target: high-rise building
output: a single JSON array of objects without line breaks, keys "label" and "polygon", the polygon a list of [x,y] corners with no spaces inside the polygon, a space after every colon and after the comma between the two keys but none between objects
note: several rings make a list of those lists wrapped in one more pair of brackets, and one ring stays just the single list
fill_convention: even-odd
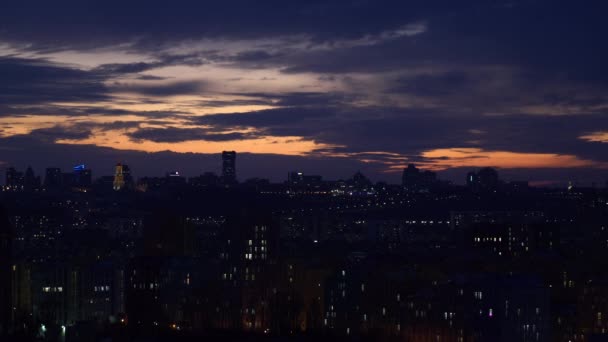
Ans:
[{"label": "high-rise building", "polygon": [[360,189],[368,188],[372,186],[372,182],[364,175],[359,171],[353,175],[351,182],[355,187],[355,188]]},{"label": "high-rise building", "polygon": [[25,181],[23,173],[18,171],[13,167],[9,167],[6,171],[5,188],[10,191],[20,191],[24,189],[24,185]]},{"label": "high-rise building", "polygon": [[81,187],[88,187],[92,185],[92,172],[91,170],[86,168],[85,164],[81,164],[73,167],[75,185]]},{"label": "high-rise building", "polygon": [[62,176],[61,169],[59,168],[47,168],[46,170],[44,184],[46,188],[57,188],[61,186],[62,182]]},{"label": "high-rise building", "polygon": [[232,184],[236,183],[236,151],[222,151],[222,181],[226,184]]},{"label": "high-rise building", "polygon": [[467,175],[467,186],[471,189],[475,191],[495,191],[499,187],[500,183],[498,172],[493,168],[488,167],[480,169],[478,172],[469,172]]},{"label": "high-rise building", "polygon": [[402,177],[402,185],[406,190],[411,191],[424,191],[428,190],[437,182],[437,178],[435,173],[430,171],[422,171],[413,164],[409,164],[408,167],[403,170]]},{"label": "high-rise building", "polygon": [[322,176],[318,175],[305,175],[304,173],[297,171],[293,171],[288,173],[288,178],[287,183],[292,186],[300,186],[313,187],[320,186],[322,182]]},{"label": "high-rise building", "polygon": [[41,184],[40,179],[40,177],[36,177],[33,170],[29,165],[25,172],[24,181],[24,185],[26,190],[30,190],[39,188]]},{"label": "high-rise building", "polygon": [[468,172],[466,178],[466,183],[469,188],[471,188],[476,187],[476,186],[478,182],[478,177],[476,172],[471,172]]},{"label": "high-rise building", "polygon": [[276,222],[270,213],[263,209],[242,208],[236,210],[229,215],[226,220],[226,225],[221,238],[223,240],[220,249],[220,258],[225,271],[222,275],[222,279],[230,281],[239,279],[247,281],[255,280],[263,268],[268,264],[268,260],[273,259],[276,255],[276,245],[279,233]]},{"label": "high-rise building", "polygon": [[11,259],[11,241],[12,237],[9,219],[1,206],[0,209],[0,337],[7,334],[11,323],[11,274],[12,270]]},{"label": "high-rise building", "polygon": [[113,189],[117,191],[121,190],[125,188],[129,188],[133,183],[131,174],[128,165],[118,163],[115,168],[115,174],[113,184]]},{"label": "high-rise building", "polygon": [[408,167],[403,170],[402,177],[402,183],[403,187],[408,188],[409,188],[413,187],[416,182],[418,181],[420,172],[418,168],[413,164],[409,164]]},{"label": "high-rise building", "polygon": [[297,171],[293,171],[288,173],[288,183],[292,185],[299,185],[303,183],[304,181],[304,174],[301,172]]},{"label": "high-rise building", "polygon": [[483,189],[493,190],[497,188],[499,183],[499,179],[498,172],[493,168],[487,167],[483,168],[477,173],[480,184]]}]

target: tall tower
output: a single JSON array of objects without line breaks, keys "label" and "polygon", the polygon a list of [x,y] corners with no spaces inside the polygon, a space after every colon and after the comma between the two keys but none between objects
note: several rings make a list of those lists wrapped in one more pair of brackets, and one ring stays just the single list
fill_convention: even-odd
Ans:
[{"label": "tall tower", "polygon": [[29,165],[25,172],[24,181],[24,186],[26,190],[30,190],[41,187],[40,186],[40,178],[35,176],[33,169]]},{"label": "tall tower", "polygon": [[420,176],[420,170],[413,164],[409,164],[408,167],[403,170],[402,177],[402,186],[407,189],[411,190],[415,188],[419,180]]},{"label": "tall tower", "polygon": [[232,184],[236,183],[236,151],[222,151],[222,181],[226,184]]},{"label": "tall tower", "polygon": [[118,191],[130,187],[132,184],[132,178],[130,172],[130,168],[125,164],[118,163],[115,168],[115,172],[113,184],[113,190]]},{"label": "tall tower", "polygon": [[73,167],[74,176],[75,180],[75,184],[80,187],[87,187],[91,186],[92,182],[92,172],[91,170],[86,168],[85,164],[81,164]]}]

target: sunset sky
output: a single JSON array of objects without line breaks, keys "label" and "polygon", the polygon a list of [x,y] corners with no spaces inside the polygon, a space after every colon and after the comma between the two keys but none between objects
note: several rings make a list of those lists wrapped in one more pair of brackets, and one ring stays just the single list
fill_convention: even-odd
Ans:
[{"label": "sunset sky", "polygon": [[95,177],[112,173],[115,162],[128,163],[136,176],[159,175],[174,169],[191,176],[207,171],[219,172],[221,150],[238,151],[238,178],[259,177],[283,180],[291,169],[324,176],[329,179],[345,178],[360,170],[375,180],[398,181],[402,168],[411,163],[437,171],[442,178],[463,182],[463,174],[478,167],[495,166],[506,180],[530,180],[538,182],[605,182],[608,178],[608,42],[607,5],[599,1],[512,0],[412,1],[355,0],[351,1],[1,1],[0,6],[0,171],[11,165],[21,169],[31,165],[39,174],[47,166],[67,168],[83,162],[93,168]]}]

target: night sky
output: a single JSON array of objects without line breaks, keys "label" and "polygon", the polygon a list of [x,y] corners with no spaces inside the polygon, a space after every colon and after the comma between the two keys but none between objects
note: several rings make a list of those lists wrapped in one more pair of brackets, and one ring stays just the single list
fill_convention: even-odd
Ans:
[{"label": "night sky", "polygon": [[175,169],[189,176],[219,170],[221,150],[238,151],[238,178],[263,177],[282,181],[291,169],[332,179],[347,178],[359,169],[373,180],[397,181],[408,162],[439,172],[440,177],[463,183],[465,172],[482,166],[495,166],[506,180],[531,180],[539,184],[573,182],[604,184],[608,176],[608,5],[605,1],[493,1],[392,1],[370,0],[336,1],[65,1],[0,1],[0,171],[11,165],[21,169],[31,165],[39,174],[47,166],[67,168],[85,162],[98,176],[111,174],[117,161],[129,164],[135,176],[160,175]]}]

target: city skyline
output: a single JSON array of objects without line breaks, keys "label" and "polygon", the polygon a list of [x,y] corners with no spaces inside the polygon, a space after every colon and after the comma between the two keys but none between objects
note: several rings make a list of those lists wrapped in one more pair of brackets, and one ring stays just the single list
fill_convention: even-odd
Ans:
[{"label": "city skyline", "polygon": [[5,1],[0,1],[0,341],[99,342],[159,341],[506,342],[608,342],[608,117],[608,1],[502,0],[256,0],[54,0]]},{"label": "city skyline", "polygon": [[[443,181],[447,181],[455,185],[466,185],[469,181],[469,175],[483,169],[491,168],[500,171],[502,181],[510,182],[525,182],[534,187],[567,187],[571,186],[594,187],[601,187],[607,185],[608,181],[588,181],[578,169],[572,170],[567,180],[555,181],[538,180],[527,178],[525,174],[511,173],[509,169],[502,169],[491,166],[481,166],[479,167],[466,167],[445,171],[446,170],[422,169],[438,175]],[[174,168],[170,165],[163,165],[163,168],[141,168],[133,174],[133,179],[168,176],[170,172],[186,179],[195,178],[207,174],[212,174],[221,178],[225,177],[225,155],[234,153],[236,157],[236,151],[222,151],[222,153],[207,156],[215,156],[215,158],[205,158],[205,168],[201,169],[196,166],[186,167],[184,173],[183,165],[178,165]],[[264,179],[274,183],[279,183],[289,180],[290,175],[294,172],[322,176],[326,180],[341,180],[350,179],[355,173],[360,173],[362,169],[348,169],[352,164],[343,164],[338,173],[320,174],[317,169],[304,162],[285,166],[289,169],[282,169],[269,165],[266,170],[272,171],[266,174],[250,173],[247,166],[241,176],[240,181],[259,179]],[[18,171],[22,170],[31,171],[38,175],[48,174],[49,168],[58,171],[73,169],[74,173],[84,170],[88,172],[88,177],[95,180],[115,174],[117,165],[125,164],[124,160],[110,165],[104,165],[93,174],[93,168],[88,164],[73,164],[66,167],[47,166],[38,169],[32,167],[32,163],[26,163],[27,167],[21,167],[10,165],[1,170],[5,175],[11,170]],[[398,172],[391,172],[391,177],[386,177],[385,173],[379,176],[372,174],[371,181],[376,182],[401,185],[403,173],[412,166],[421,166],[417,164],[409,163]],[[256,165],[259,161],[256,154],[245,154],[245,164],[250,163]],[[0,185],[6,185],[6,178],[0,178]],[[233,182],[239,181],[238,176],[233,176]],[[200,158],[200,155],[191,155],[195,158]],[[234,170],[234,164],[230,167]]]},{"label": "city skyline", "polygon": [[10,184],[0,194],[0,336],[19,341],[129,341],[133,340],[184,341],[204,339],[228,341],[281,341],[286,339],[324,341],[565,341],[569,340],[602,341],[608,332],[606,268],[608,187],[530,188],[526,182],[505,182],[494,168],[483,168],[467,174],[466,187],[447,184],[436,173],[410,165],[403,170],[401,185],[375,184],[359,171],[343,181],[329,181],[318,175],[290,171],[286,182],[273,183],[260,179],[239,181],[240,154],[228,150],[217,158],[223,174],[206,174],[186,180],[181,173],[170,171],[165,176],[133,179],[128,163],[114,164],[114,174],[92,180],[95,171],[82,163],[67,169],[50,168],[41,176],[30,170],[11,170],[5,175]]},{"label": "city skyline", "polygon": [[[222,183],[236,185],[243,182],[264,180],[276,184],[292,182],[293,178],[310,177],[317,177],[319,181],[330,182],[350,180],[359,175],[369,178],[358,170],[341,177],[333,178],[313,172],[304,172],[300,169],[288,169],[282,177],[268,178],[263,175],[248,176],[239,178],[236,166],[236,151],[224,151],[219,155],[221,159],[218,163],[217,170],[204,170],[198,173],[188,174],[176,169],[168,169],[161,174],[145,174],[133,175],[129,165],[122,162],[117,163],[112,166],[114,174],[93,173],[93,169],[84,164],[80,164],[64,169],[57,167],[46,167],[40,172],[36,172],[30,165],[25,169],[21,169],[11,166],[4,170],[5,177],[0,180],[0,184],[8,186],[10,176],[16,173],[20,177],[25,177],[20,181],[29,182],[37,181],[38,186],[47,187],[49,183],[59,185],[62,181],[56,178],[69,177],[68,183],[83,184],[82,179],[89,179],[85,183],[89,186],[108,177],[121,178],[122,171],[126,166],[129,179],[133,182],[150,178],[177,177],[189,182],[196,181],[199,177],[212,176]],[[555,182],[537,182],[522,178],[516,179],[504,178],[501,173],[500,182],[517,183],[532,187],[569,187],[573,186],[590,187],[601,187],[608,186],[608,182],[604,183],[593,183],[589,184],[570,181],[562,184]],[[417,176],[419,172],[423,174],[430,175],[434,181],[440,179],[436,172],[426,169],[420,169],[414,164],[408,164],[399,175],[399,179],[388,183],[385,179],[369,179],[373,183],[406,186],[405,176],[413,170]],[[470,186],[474,176],[479,172],[490,170],[498,175],[497,168],[487,167],[468,168],[465,176],[455,180],[449,178],[440,180],[456,186],[463,185]],[[118,180],[120,186],[114,185],[114,190],[120,190],[124,185],[124,180]]]},{"label": "city skyline", "polygon": [[121,160],[150,175],[164,174],[166,164],[192,176],[207,170],[218,172],[214,159],[223,150],[239,151],[243,175],[281,179],[288,170],[299,169],[339,179],[359,170],[376,180],[397,181],[403,168],[412,163],[437,172],[444,178],[457,182],[470,170],[488,166],[498,168],[508,179],[560,185],[570,182],[604,184],[608,170],[607,147],[607,49],[602,42],[607,30],[602,15],[605,5],[596,3],[570,4],[545,1],[466,1],[457,3],[410,4],[394,1],[340,3],[320,1],[308,5],[274,1],[253,5],[239,0],[220,5],[185,1],[167,7],[155,2],[121,4],[110,2],[87,4],[77,2],[53,3],[41,2],[32,7],[8,2],[0,14],[0,137],[0,171],[10,166],[40,170],[52,164],[63,168],[83,162],[98,170]]}]

